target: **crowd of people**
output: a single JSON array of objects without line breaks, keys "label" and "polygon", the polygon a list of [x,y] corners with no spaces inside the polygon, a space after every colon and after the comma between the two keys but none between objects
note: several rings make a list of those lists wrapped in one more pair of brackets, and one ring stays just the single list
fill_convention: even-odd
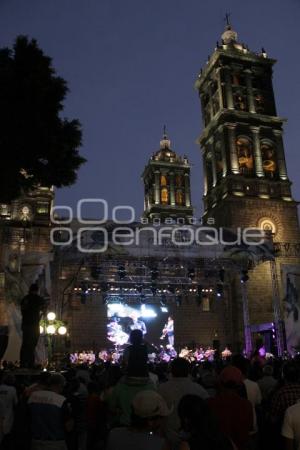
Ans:
[{"label": "crowd of people", "polygon": [[1,369],[0,392],[0,450],[196,450],[221,450],[300,449],[300,392],[300,361],[297,357],[285,360],[274,358],[269,361],[257,353],[250,360],[239,354],[228,355],[228,359],[216,358],[212,361],[191,361],[176,356],[171,362],[150,362],[140,329],[131,332],[131,344],[125,351],[121,364],[101,360],[96,364],[67,364],[57,372],[22,372],[6,365]]}]

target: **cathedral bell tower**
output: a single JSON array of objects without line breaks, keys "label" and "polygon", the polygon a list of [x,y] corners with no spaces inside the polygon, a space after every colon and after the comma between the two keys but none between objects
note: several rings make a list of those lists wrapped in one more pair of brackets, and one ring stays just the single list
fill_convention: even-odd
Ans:
[{"label": "cathedral bell tower", "polygon": [[228,23],[222,37],[221,44],[218,44],[206,65],[199,75],[195,85],[201,101],[204,129],[199,139],[202,150],[204,170],[204,221],[214,217],[216,226],[235,227],[259,227],[272,232],[274,236],[274,241],[299,242],[299,233],[296,201],[292,199],[291,186],[287,173],[282,135],[284,118],[277,116],[272,83],[272,71],[275,60],[268,57],[264,49],[259,53],[251,52],[247,46],[238,42],[237,34]]},{"label": "cathedral bell tower", "polygon": [[182,157],[177,155],[171,148],[171,143],[167,136],[165,126],[162,140],[160,142],[160,148],[157,152],[153,154],[145,168],[142,177],[145,189],[144,204],[144,212],[143,216],[147,218],[151,221],[155,219],[165,220],[167,218],[171,218],[175,220],[180,218],[186,221],[193,216],[193,208],[191,204],[190,187],[190,165],[186,156]]}]

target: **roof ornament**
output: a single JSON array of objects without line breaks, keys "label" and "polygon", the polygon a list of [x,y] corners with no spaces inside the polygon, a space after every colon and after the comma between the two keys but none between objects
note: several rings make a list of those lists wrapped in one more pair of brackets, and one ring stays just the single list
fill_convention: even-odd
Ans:
[{"label": "roof ornament", "polygon": [[160,149],[170,149],[171,142],[170,141],[168,138],[166,129],[166,125],[164,125],[163,128],[163,137],[161,141],[160,142]]},{"label": "roof ornament", "polygon": [[230,13],[226,13],[225,16],[225,21],[226,23],[225,30],[222,35],[221,38],[225,45],[237,42],[237,37],[238,39],[237,33],[233,30],[230,22],[230,18],[231,14]]}]

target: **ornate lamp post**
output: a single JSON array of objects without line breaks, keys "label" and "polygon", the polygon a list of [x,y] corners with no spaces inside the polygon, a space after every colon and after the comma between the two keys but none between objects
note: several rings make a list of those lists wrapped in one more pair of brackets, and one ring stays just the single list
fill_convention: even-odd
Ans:
[{"label": "ornate lamp post", "polygon": [[47,338],[48,356],[48,365],[51,365],[53,357],[53,352],[55,335],[61,337],[66,336],[68,331],[65,323],[57,319],[56,318],[56,314],[53,312],[48,312],[46,319],[41,320],[40,325],[40,334],[45,336]]}]

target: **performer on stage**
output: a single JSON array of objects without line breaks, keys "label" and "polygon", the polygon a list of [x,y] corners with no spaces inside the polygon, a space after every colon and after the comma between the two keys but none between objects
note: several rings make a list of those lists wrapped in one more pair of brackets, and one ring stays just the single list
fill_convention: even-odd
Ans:
[{"label": "performer on stage", "polygon": [[163,329],[161,339],[164,339],[167,335],[169,345],[173,348],[174,346],[174,321],[172,317],[170,316],[169,315],[168,320]]},{"label": "performer on stage", "polygon": [[132,331],[137,329],[142,331],[144,337],[147,332],[146,326],[144,322],[145,321],[140,320],[139,318],[139,314],[137,311],[133,310],[130,314],[129,316],[132,322],[130,323],[129,328]]},{"label": "performer on stage", "polygon": [[108,340],[109,340],[115,344],[113,345],[124,345],[128,340],[129,336],[130,335],[124,332],[122,327],[118,322],[118,318],[115,317],[107,326],[108,330],[107,335]]}]

